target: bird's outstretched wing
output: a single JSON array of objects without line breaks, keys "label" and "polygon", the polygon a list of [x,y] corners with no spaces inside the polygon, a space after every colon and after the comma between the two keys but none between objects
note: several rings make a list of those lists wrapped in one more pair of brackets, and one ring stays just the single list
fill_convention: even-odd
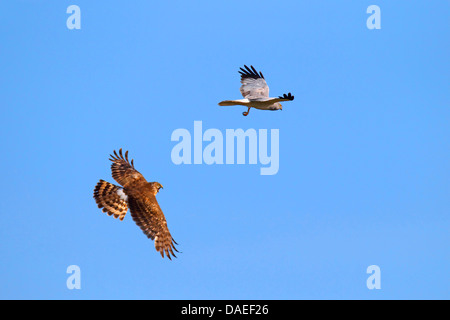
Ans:
[{"label": "bird's outstretched wing", "polygon": [[154,240],[156,249],[164,259],[164,253],[171,261],[171,256],[177,257],[172,250],[178,251],[175,247],[176,242],[172,237],[169,231],[165,217],[155,197],[153,196],[142,196],[138,193],[130,192],[128,196],[128,204],[132,217],[135,222],[141,229],[148,238]]},{"label": "bird's outstretched wing", "polygon": [[141,183],[146,181],[142,174],[137,171],[134,167],[133,160],[131,160],[131,164],[128,159],[128,151],[125,152],[125,157],[122,153],[122,149],[120,149],[118,154],[114,149],[114,155],[109,155],[111,156],[110,160],[113,162],[111,166],[112,176],[119,184],[125,187],[126,186],[137,182]]},{"label": "bird's outstretched wing", "polygon": [[242,86],[240,87],[240,91],[244,98],[251,100],[255,100],[263,98],[269,98],[269,88],[266,82],[262,73],[260,71],[259,74],[253,66],[247,67],[249,66],[244,65],[245,69],[240,67],[241,80]]},{"label": "bird's outstretched wing", "polygon": [[286,94],[283,94],[285,95],[274,98],[269,98],[265,100],[268,103],[274,103],[286,101],[292,101],[294,100],[294,96],[290,93]]}]

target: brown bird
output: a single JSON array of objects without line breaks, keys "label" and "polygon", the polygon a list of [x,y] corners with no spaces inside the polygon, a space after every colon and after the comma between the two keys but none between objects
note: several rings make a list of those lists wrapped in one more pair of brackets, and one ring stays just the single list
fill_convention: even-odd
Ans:
[{"label": "brown bird", "polygon": [[160,253],[163,258],[165,253],[171,261],[171,255],[177,257],[172,250],[178,251],[175,247],[176,242],[172,237],[169,231],[165,217],[156,199],[156,194],[163,188],[161,184],[157,182],[147,182],[143,175],[134,168],[133,159],[130,164],[127,150],[123,156],[121,148],[118,155],[114,150],[114,156],[110,154],[112,176],[122,187],[117,186],[103,180],[99,181],[94,190],[94,198],[99,208],[100,208],[109,215],[123,220],[129,207],[132,218],[148,238],[154,240],[156,250]]}]

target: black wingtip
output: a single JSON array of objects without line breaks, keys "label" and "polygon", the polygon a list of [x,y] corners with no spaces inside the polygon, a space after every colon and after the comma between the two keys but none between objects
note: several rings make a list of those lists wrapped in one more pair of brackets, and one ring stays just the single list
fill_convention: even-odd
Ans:
[{"label": "black wingtip", "polygon": [[249,68],[246,64],[243,69],[241,66],[239,73],[241,74],[241,80],[244,79],[248,78],[257,79],[261,78],[264,79],[262,72],[259,72],[258,74],[257,70],[251,65]]},{"label": "black wingtip", "polygon": [[279,96],[280,99],[284,99],[292,101],[294,100],[294,96],[289,92],[288,94],[283,94],[283,96]]}]

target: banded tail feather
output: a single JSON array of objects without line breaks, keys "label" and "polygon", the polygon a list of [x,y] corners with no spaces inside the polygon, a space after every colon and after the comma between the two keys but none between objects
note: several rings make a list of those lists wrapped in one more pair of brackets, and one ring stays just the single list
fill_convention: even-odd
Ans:
[{"label": "banded tail feather", "polygon": [[110,183],[103,180],[100,180],[97,184],[94,190],[94,198],[99,208],[110,216],[112,215],[116,218],[118,218],[122,221],[127,213],[128,207],[127,203],[128,199],[122,188]]}]

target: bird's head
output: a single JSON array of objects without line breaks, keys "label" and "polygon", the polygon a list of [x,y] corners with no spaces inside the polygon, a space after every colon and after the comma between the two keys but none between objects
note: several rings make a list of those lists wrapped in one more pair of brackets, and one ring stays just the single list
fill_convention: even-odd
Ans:
[{"label": "bird's head", "polygon": [[281,103],[277,102],[275,103],[271,106],[269,110],[275,111],[278,110],[282,110],[282,106]]},{"label": "bird's head", "polygon": [[158,182],[151,182],[150,184],[152,188],[154,190],[155,196],[159,191],[161,189],[163,189],[163,186]]}]

